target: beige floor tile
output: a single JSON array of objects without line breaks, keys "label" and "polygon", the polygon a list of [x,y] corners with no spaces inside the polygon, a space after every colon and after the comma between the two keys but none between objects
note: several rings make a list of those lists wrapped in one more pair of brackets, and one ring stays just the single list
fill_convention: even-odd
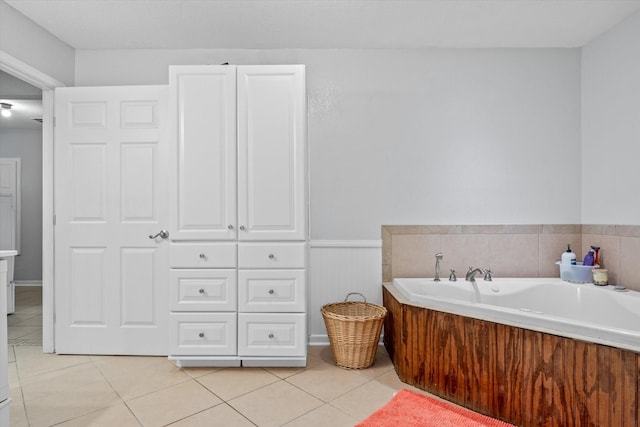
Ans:
[{"label": "beige floor tile", "polygon": [[42,327],[38,326],[34,327],[35,326],[29,326],[26,328],[35,328],[31,332],[19,337],[20,338],[13,339],[8,341],[13,343],[15,345],[33,345],[37,344],[41,346],[42,342]]},{"label": "beige floor tile", "polygon": [[126,403],[137,418],[145,427],[164,426],[222,403],[215,395],[194,380],[186,382],[127,401]]},{"label": "beige floor tile", "polygon": [[39,332],[42,333],[42,326],[34,326],[14,325],[10,328],[8,328],[8,339],[11,340],[23,337],[23,336],[31,334],[35,332]]},{"label": "beige floor tile", "polygon": [[122,356],[110,356],[91,359],[121,398],[126,401],[146,394],[161,390],[173,385],[192,379],[164,357]]},{"label": "beige floor tile", "polygon": [[260,426],[280,426],[322,405],[322,402],[309,394],[283,381],[279,381],[270,385],[227,402],[254,423]]},{"label": "beige floor tile", "polygon": [[312,394],[316,397],[326,402],[330,401],[343,394],[369,381],[369,379],[355,372],[348,370],[325,364],[321,364],[286,379],[286,381]]},{"label": "beige floor tile", "polygon": [[284,425],[287,427],[324,427],[328,426],[335,427],[351,427],[356,424],[357,420],[339,409],[329,404],[324,404],[324,405],[305,414]]},{"label": "beige floor tile", "polygon": [[408,389],[423,394],[428,395],[432,395],[427,392],[402,382],[398,377],[395,370],[391,370],[380,376],[376,377],[373,381],[377,382],[386,386],[396,391],[403,389]]},{"label": "beige floor tile", "polygon": [[324,363],[328,364],[335,365],[335,364],[330,346],[326,345],[324,346],[310,346],[308,349],[308,360],[307,367],[309,368],[314,366],[320,363]]},{"label": "beige floor tile", "polygon": [[8,363],[8,381],[9,387],[20,387],[20,380],[16,364],[15,362],[10,362],[12,363]]},{"label": "beige floor tile", "polygon": [[[26,314],[22,314],[16,313],[7,316],[7,323],[9,327],[16,325],[20,325],[27,321],[33,321],[33,319],[39,319],[39,323],[36,323],[36,325],[42,325],[42,315]],[[34,322],[30,322],[29,326],[30,324]]]},{"label": "beige floor tile", "polygon": [[32,426],[48,426],[82,416],[109,407],[121,401],[98,370],[91,364],[84,364],[22,379],[22,388],[27,416]]},{"label": "beige floor tile", "polygon": [[217,367],[183,367],[181,370],[192,378],[198,378],[209,374],[215,372],[216,372],[221,370],[225,368]]},{"label": "beige floor tile", "polygon": [[251,427],[255,425],[230,406],[224,403],[186,418],[170,425],[173,427],[201,427],[205,426],[210,427]]},{"label": "beige floor tile", "polygon": [[16,313],[27,315],[42,315],[42,307],[38,305],[34,305],[32,306],[16,306]]},{"label": "beige floor tile", "polygon": [[14,347],[13,345],[9,345],[8,348],[8,363],[15,362],[15,356]]},{"label": "beige floor tile", "polygon": [[14,349],[18,371],[22,380],[30,376],[37,375],[73,366],[89,363],[91,359],[87,356],[46,354],[42,352],[42,346],[14,346]]},{"label": "beige floor tile", "polygon": [[225,401],[227,401],[242,395],[264,387],[279,380],[279,378],[272,374],[261,368],[227,368],[199,378],[196,380],[199,382]]},{"label": "beige floor tile", "polygon": [[126,405],[122,402],[115,405],[99,411],[79,417],[74,419],[57,425],[57,426],[70,427],[85,427],[89,426],[94,427],[111,427],[115,426],[122,427],[139,427],[140,424],[136,418]]},{"label": "beige floor tile", "polygon": [[332,405],[338,408],[360,421],[388,402],[394,396],[395,390],[383,384],[373,381],[371,381],[331,401]]},{"label": "beige floor tile", "polygon": [[21,315],[22,320],[18,323],[18,325],[23,326],[38,326],[42,327],[43,324],[43,320],[42,315]]},{"label": "beige floor tile", "polygon": [[272,368],[265,368],[268,372],[278,377],[279,378],[284,379],[296,374],[302,372],[308,368],[305,367],[276,367]]},{"label": "beige floor tile", "polygon": [[375,359],[374,364],[370,367],[365,369],[355,370],[353,371],[370,378],[375,378],[386,373],[391,370],[394,370],[393,364],[388,355],[385,348],[383,346],[379,346],[377,350]]},{"label": "beige floor tile", "polygon": [[10,396],[11,400],[10,409],[10,421],[12,427],[23,426],[28,426],[29,424],[27,419],[21,387],[19,386],[10,386]]}]

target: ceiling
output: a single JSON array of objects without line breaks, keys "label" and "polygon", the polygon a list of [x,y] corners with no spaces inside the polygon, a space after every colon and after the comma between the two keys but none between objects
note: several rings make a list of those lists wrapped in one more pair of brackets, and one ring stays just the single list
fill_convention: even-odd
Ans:
[{"label": "ceiling", "polygon": [[42,91],[35,87],[18,79],[10,74],[0,71],[0,102],[12,104],[12,116],[7,118],[0,115],[0,128],[5,129],[41,129],[41,123],[33,119],[41,119],[43,110],[42,105]]},{"label": "ceiling", "polygon": [[640,0],[344,0],[4,0],[10,5],[75,49],[150,49],[235,48],[258,49],[295,48],[400,48],[443,47],[578,47],[586,44],[640,9]]}]

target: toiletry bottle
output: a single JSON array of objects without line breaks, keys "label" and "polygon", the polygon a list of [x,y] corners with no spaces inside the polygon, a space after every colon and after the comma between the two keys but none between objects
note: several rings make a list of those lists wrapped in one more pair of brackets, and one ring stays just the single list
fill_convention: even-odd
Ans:
[{"label": "toiletry bottle", "polygon": [[593,266],[594,264],[594,260],[595,254],[594,250],[589,250],[589,252],[585,255],[583,263],[584,266]]},{"label": "toiletry bottle", "polygon": [[576,263],[576,255],[572,252],[569,243],[567,246],[567,250],[562,254],[561,259],[561,263],[564,264],[570,264],[575,265]]},{"label": "toiletry bottle", "polygon": [[592,249],[595,251],[594,265],[598,265],[600,264],[599,259],[599,254],[600,248],[601,247],[592,245],[591,248]]}]

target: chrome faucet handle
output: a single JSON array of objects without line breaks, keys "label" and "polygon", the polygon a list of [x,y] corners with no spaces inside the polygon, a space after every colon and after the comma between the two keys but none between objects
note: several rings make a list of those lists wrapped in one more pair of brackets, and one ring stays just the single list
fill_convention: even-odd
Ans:
[{"label": "chrome faucet handle", "polygon": [[484,280],[487,281],[492,281],[492,273],[490,269],[487,269],[485,272],[484,276]]},{"label": "chrome faucet handle", "polygon": [[449,277],[449,281],[457,281],[457,279],[455,269],[450,269],[450,273],[451,272]]}]

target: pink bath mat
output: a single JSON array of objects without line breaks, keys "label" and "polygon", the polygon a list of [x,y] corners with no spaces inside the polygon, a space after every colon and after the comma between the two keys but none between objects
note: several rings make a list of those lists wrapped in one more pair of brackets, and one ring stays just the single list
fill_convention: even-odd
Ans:
[{"label": "pink bath mat", "polygon": [[503,427],[512,425],[496,419],[409,390],[404,389],[397,392],[390,401],[355,427]]}]

